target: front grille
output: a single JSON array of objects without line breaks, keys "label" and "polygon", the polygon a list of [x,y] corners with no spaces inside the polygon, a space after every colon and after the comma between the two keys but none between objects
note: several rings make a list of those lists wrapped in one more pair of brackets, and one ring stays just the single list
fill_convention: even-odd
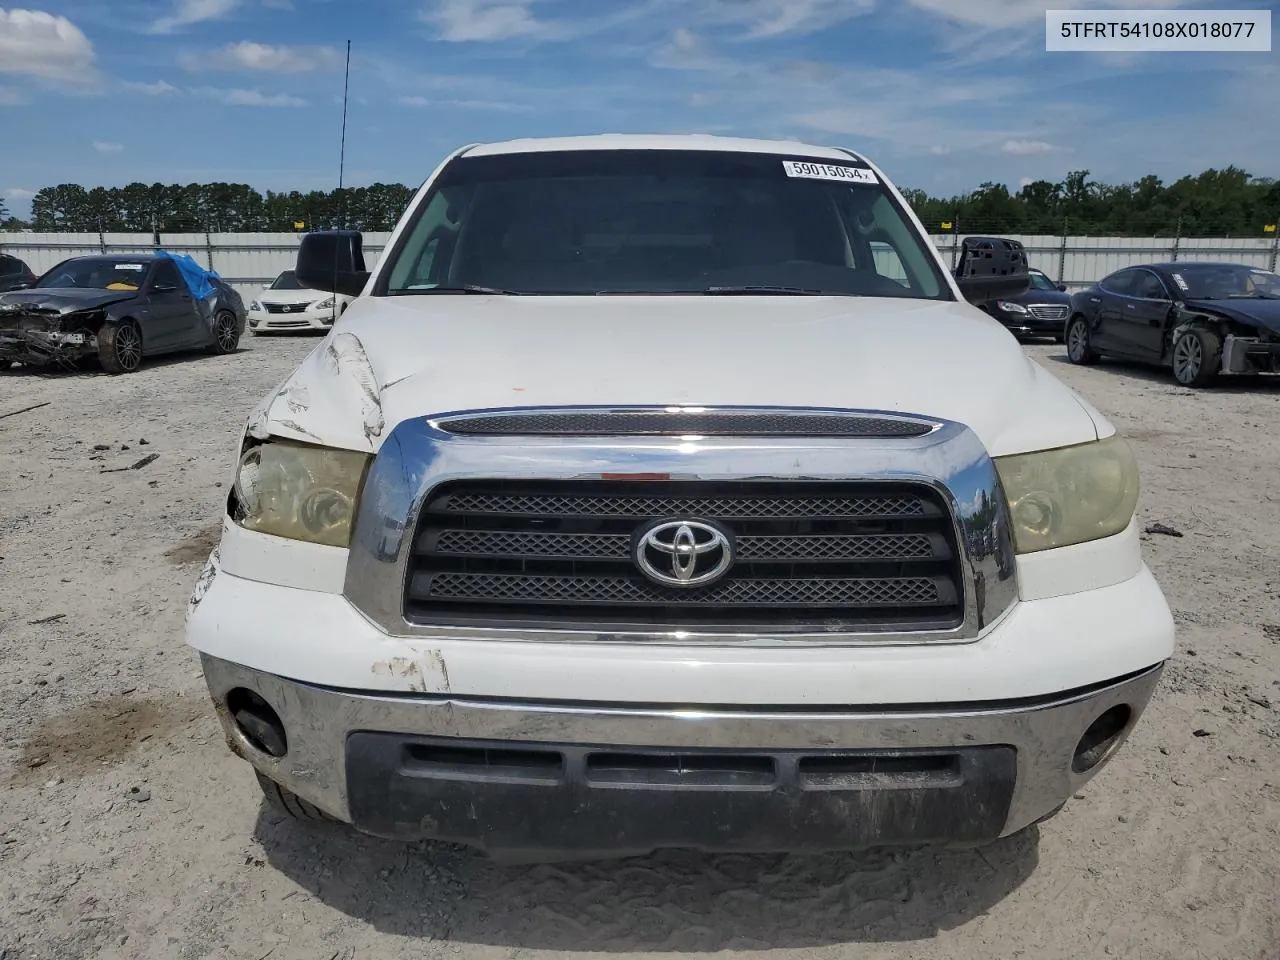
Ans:
[{"label": "front grille", "polygon": [[289,304],[267,303],[264,305],[268,313],[274,314],[299,313],[306,311],[309,307],[311,303],[293,303]]},{"label": "front grille", "polygon": [[1029,311],[1035,318],[1046,321],[1058,321],[1065,320],[1069,310],[1068,306],[1064,305],[1042,304],[1028,306]]},{"label": "front grille", "polygon": [[524,414],[500,414],[458,418],[441,422],[441,427],[450,433],[465,435],[635,436],[656,435],[684,435],[754,437],[786,436],[864,438],[907,438],[924,436],[934,428],[932,424],[890,417],[795,413],[759,413],[747,411],[719,410],[709,412],[633,410],[606,410]]},{"label": "front grille", "polygon": [[[405,616],[424,624],[522,626],[556,629],[635,628],[730,630],[751,626],[779,633],[871,629],[945,630],[960,625],[964,585],[951,514],[936,491],[924,485],[904,483],[805,483],[632,480],[580,481],[459,481],[438,486],[426,500],[415,536],[405,590]],[[722,579],[701,587],[670,587],[651,580],[636,565],[633,546],[638,532],[665,520],[694,520],[720,525],[732,538],[734,563]]]}]

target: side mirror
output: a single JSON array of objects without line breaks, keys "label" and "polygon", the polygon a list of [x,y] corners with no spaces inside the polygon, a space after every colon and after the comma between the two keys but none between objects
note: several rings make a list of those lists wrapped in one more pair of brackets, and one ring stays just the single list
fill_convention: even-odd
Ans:
[{"label": "side mirror", "polygon": [[1068,289],[1066,284],[1062,283],[1058,283],[1056,286],[1057,290],[1061,292],[1067,292]]},{"label": "side mirror", "polygon": [[296,280],[305,287],[355,297],[361,293],[370,276],[363,257],[362,234],[356,231],[335,230],[308,233],[302,237],[295,269]]},{"label": "side mirror", "polygon": [[1031,285],[1026,254],[1022,243],[1005,238],[985,237],[966,237],[963,242],[959,259],[954,275],[962,294],[967,301],[975,304],[1005,297],[1015,297],[1025,292]]}]

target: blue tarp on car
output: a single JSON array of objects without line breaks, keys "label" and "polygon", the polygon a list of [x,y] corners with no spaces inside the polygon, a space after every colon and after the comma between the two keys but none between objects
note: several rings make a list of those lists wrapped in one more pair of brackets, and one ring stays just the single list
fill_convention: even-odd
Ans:
[{"label": "blue tarp on car", "polygon": [[215,293],[214,281],[220,279],[217,273],[203,267],[189,255],[181,255],[162,250],[157,250],[156,255],[170,258],[175,262],[194,298],[201,301],[208,301]]}]

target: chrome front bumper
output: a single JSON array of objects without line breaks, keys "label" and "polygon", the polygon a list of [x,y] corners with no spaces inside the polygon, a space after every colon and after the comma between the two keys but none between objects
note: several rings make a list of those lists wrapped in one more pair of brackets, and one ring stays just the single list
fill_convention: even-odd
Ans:
[{"label": "chrome front bumper", "polygon": [[[405,828],[372,828],[353,812],[353,796],[389,796],[397,776],[407,778],[425,810],[438,803],[429,774],[398,773],[361,755],[364,743],[384,749],[389,762],[418,748],[454,744],[478,751],[545,747],[571,758],[584,752],[737,751],[779,758],[780,767],[794,766],[796,754],[871,751],[913,753],[953,749],[957,756],[985,748],[1012,747],[1002,825],[998,817],[988,839],[1016,832],[1055,810],[1107,763],[1144,711],[1162,671],[1163,663],[1128,677],[1054,697],[1000,704],[938,705],[898,710],[819,711],[698,708],[675,709],[583,704],[517,704],[421,695],[393,696],[334,690],[299,683],[203,655],[206,680],[231,749],[267,776],[332,816],[371,833],[401,835]],[[228,694],[239,687],[253,691],[277,712],[287,734],[288,753],[277,759],[254,747],[234,723],[227,706]],[[1073,771],[1073,757],[1087,728],[1117,705],[1128,707],[1127,722],[1096,764],[1083,772]],[[582,814],[583,795],[607,811],[611,800],[637,799],[630,786],[613,782],[593,792],[589,782],[576,783],[573,802],[543,808],[569,822]],[[483,808],[482,795],[512,781],[461,774],[456,768],[438,781],[457,804],[459,788]],[[439,826],[436,816],[410,816],[420,835],[471,841]],[[860,784],[859,803],[872,794],[885,798],[905,786],[873,778]],[[648,796],[670,806],[684,785],[656,787],[650,782]],[[736,812],[770,789],[757,783],[753,792],[726,799]],[[714,782],[691,785],[690,804],[703,803]],[[981,778],[984,766],[956,766],[959,787],[966,771]],[[717,832],[712,828],[701,846],[716,848]],[[851,815],[869,806],[840,807]],[[540,802],[551,793],[533,790]],[[555,788],[555,781],[542,780],[541,787]],[[872,829],[866,845],[880,839]]]}]

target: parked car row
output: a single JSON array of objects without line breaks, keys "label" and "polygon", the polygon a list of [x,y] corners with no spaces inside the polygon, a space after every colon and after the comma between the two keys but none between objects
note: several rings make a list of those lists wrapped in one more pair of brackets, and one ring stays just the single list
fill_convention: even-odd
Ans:
[{"label": "parked car row", "polygon": [[189,257],[158,253],[67,258],[38,278],[22,259],[0,254],[0,371],[9,371],[15,363],[36,367],[73,367],[94,358],[110,374],[137,371],[145,357],[200,350],[221,354],[234,353],[246,328],[253,334],[291,330],[328,330],[353,299],[340,294],[329,294],[301,286],[292,270],[283,271],[247,308],[237,290],[214,273],[203,269]]},{"label": "parked car row", "polygon": [[19,283],[0,297],[0,371],[8,371],[15,361],[27,366],[77,366],[81,361],[96,359],[105,371],[115,374],[135,372],[147,357],[198,350],[219,354],[234,353],[245,327],[246,311],[239,293],[215,274],[200,267],[189,257],[158,253],[77,257],[60,262],[41,277]]},{"label": "parked car row", "polygon": [[[162,254],[72,257],[39,277],[19,258],[0,253],[0,371],[18,362],[30,365],[67,365],[96,357],[106,370],[116,373],[136,371],[144,357],[204,348],[216,353],[234,352],[245,329],[254,335],[294,331],[328,331],[355,298],[305,287],[292,269],[281,272],[247,307],[233,287],[189,259]],[[1280,274],[1245,265],[1207,261],[1127,266],[1074,293],[1039,269],[1029,268],[1030,283],[1023,293],[976,304],[1019,338],[1050,337],[1066,345],[1069,362],[1088,365],[1105,356],[1167,367],[1184,386],[1206,386],[1221,374],[1280,373]],[[212,299],[193,298],[190,281],[178,266],[208,275]]]},{"label": "parked car row", "polygon": [[1030,269],[1030,287],[1022,294],[977,305],[1021,339],[1047,336],[1067,345],[1068,360],[1076,364],[1093,364],[1103,356],[1167,367],[1180,384],[1197,387],[1209,385],[1221,374],[1280,373],[1280,275],[1272,271],[1234,263],[1206,262],[1166,262],[1125,267],[1070,295],[1064,283],[1054,283],[1042,270]]}]

